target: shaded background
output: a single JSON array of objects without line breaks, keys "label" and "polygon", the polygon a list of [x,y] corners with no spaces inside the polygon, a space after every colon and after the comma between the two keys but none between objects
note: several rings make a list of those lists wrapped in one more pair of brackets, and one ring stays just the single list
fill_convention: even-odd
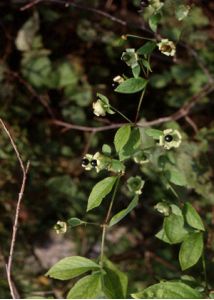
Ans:
[{"label": "shaded background", "polygon": [[[0,1],[0,117],[4,120],[15,140],[24,160],[30,159],[31,163],[26,190],[20,215],[20,223],[15,252],[13,272],[14,281],[21,297],[44,296],[62,297],[72,283],[53,281],[44,276],[47,269],[62,257],[75,254],[91,257],[99,256],[99,242],[101,231],[98,227],[79,227],[70,231],[64,236],[57,236],[53,229],[54,224],[59,220],[66,220],[71,217],[77,217],[100,223],[104,217],[107,204],[85,216],[87,198],[93,185],[106,174],[85,173],[81,166],[81,159],[86,151],[93,153],[100,150],[103,143],[112,144],[114,131],[106,131],[93,134],[86,131],[70,130],[56,124],[57,119],[72,124],[95,127],[124,121],[117,115],[109,116],[108,119],[97,119],[92,113],[92,103],[96,98],[96,93],[100,92],[111,98],[111,103],[130,118],[134,120],[139,95],[115,95],[112,79],[119,74],[131,75],[120,58],[125,48],[136,48],[142,46],[144,40],[131,38],[126,40],[120,37],[125,34],[132,34],[152,38],[153,34],[144,20],[139,1],[135,0],[107,1],[77,1],[69,6],[64,5],[62,1],[49,1],[21,10],[29,1]],[[171,1],[165,1],[166,5],[164,17],[161,21],[159,33],[163,36],[176,41],[181,33],[177,46],[177,57],[174,61],[156,51],[151,59],[153,71],[149,87],[144,100],[140,118],[146,121],[173,114],[191,97],[198,94],[203,87],[212,80],[211,74],[214,73],[214,6],[212,1],[185,1],[193,6],[190,16],[182,23],[177,21],[174,16],[175,8]],[[158,174],[151,169],[139,170],[130,162],[127,175],[140,175],[147,180],[141,202],[136,210],[108,234],[107,255],[129,274],[131,292],[162,278],[171,279],[181,274],[177,260],[177,246],[168,246],[154,237],[161,225],[163,218],[152,208],[158,201],[174,198],[160,182]],[[167,127],[175,126],[184,132],[185,140],[177,164],[185,172],[189,189],[177,189],[183,198],[193,202],[207,224],[208,233],[206,240],[209,278],[212,286],[214,245],[213,237],[214,213],[212,206],[214,200],[213,177],[213,150],[214,134],[213,111],[214,107],[213,94],[209,93],[200,98],[190,115],[191,123],[183,118],[176,123],[167,124]],[[0,298],[10,297],[4,271],[4,260],[7,259],[13,219],[21,175],[17,160],[6,136],[1,130],[0,144],[0,273]],[[123,187],[115,206],[115,212],[124,207],[128,202],[127,191]],[[200,264],[185,273],[194,274],[199,281],[203,277]],[[18,39],[21,30],[28,32],[29,44],[23,46]],[[165,123],[157,128],[164,129]]]}]

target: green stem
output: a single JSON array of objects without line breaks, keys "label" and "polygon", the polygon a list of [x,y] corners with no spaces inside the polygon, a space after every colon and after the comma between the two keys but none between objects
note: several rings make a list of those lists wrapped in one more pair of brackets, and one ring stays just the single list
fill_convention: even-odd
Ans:
[{"label": "green stem", "polygon": [[127,117],[125,115],[115,108],[111,106],[110,106],[114,111],[120,115],[130,123],[133,124],[133,122]]},{"label": "green stem", "polygon": [[112,208],[116,195],[117,192],[120,179],[120,176],[119,176],[116,181],[115,187],[114,190],[110,204],[108,210],[105,220],[105,224],[107,224],[109,220]]},{"label": "green stem", "polygon": [[103,227],[102,233],[101,248],[100,260],[100,264],[101,268],[103,267],[104,251],[105,244],[106,230],[106,224],[104,224]]},{"label": "green stem", "polygon": [[116,182],[113,193],[111,201],[105,218],[104,224],[102,226],[103,230],[102,231],[101,250],[100,257],[100,264],[101,268],[103,267],[104,253],[105,241],[106,233],[108,225],[107,223],[108,223],[110,216],[113,205],[115,199],[119,184],[120,178],[120,176],[119,176],[116,181]]},{"label": "green stem", "polygon": [[155,39],[144,37],[139,36],[130,34],[126,34],[126,37],[136,38],[144,40],[154,41],[154,42],[157,40]]},{"label": "green stem", "polygon": [[206,265],[205,258],[205,254],[203,249],[202,259],[202,263],[204,276],[205,286],[206,292],[208,289],[207,274]]},{"label": "green stem", "polygon": [[138,105],[135,119],[134,125],[136,125],[139,115],[139,114],[141,107],[142,103],[145,93],[146,87],[141,94]]}]

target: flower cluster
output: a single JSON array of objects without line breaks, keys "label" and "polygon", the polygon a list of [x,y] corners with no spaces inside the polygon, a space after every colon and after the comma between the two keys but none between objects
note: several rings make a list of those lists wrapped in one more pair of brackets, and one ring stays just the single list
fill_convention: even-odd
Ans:
[{"label": "flower cluster", "polygon": [[96,172],[100,172],[101,170],[105,170],[112,171],[112,172],[124,174],[125,170],[125,167],[123,163],[118,160],[110,158],[110,157],[104,155],[99,152],[96,152],[94,155],[90,154],[86,154],[82,160],[82,166],[85,170],[89,171],[95,168]]}]

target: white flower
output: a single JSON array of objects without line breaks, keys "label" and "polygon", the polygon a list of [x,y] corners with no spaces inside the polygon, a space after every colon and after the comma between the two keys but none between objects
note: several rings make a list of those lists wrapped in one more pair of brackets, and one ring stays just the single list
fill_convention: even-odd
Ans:
[{"label": "white flower", "polygon": [[97,101],[92,104],[93,108],[93,113],[97,116],[104,116],[106,115],[106,111],[104,103],[99,99]]},{"label": "white flower", "polygon": [[160,51],[164,54],[168,56],[174,56],[176,52],[176,47],[174,43],[175,42],[170,41],[167,39],[162,39],[161,42],[160,42],[157,44]]},{"label": "white flower", "polygon": [[62,221],[58,221],[54,227],[55,230],[57,234],[63,234],[67,232],[67,223]]},{"label": "white flower", "polygon": [[115,82],[119,84],[122,84],[120,83],[124,82],[124,78],[122,76],[118,75],[113,78],[113,82]]},{"label": "white flower", "polygon": [[159,145],[168,150],[172,148],[178,148],[180,146],[182,139],[182,137],[179,131],[177,130],[171,129],[167,129],[163,131],[163,135],[160,136],[159,141]]}]

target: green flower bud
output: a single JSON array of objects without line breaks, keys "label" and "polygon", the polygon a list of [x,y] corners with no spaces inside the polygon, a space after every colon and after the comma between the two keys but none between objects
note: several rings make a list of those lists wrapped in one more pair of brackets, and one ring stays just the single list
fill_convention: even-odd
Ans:
[{"label": "green flower bud", "polygon": [[135,153],[133,158],[135,162],[142,165],[148,163],[149,161],[148,157],[147,156],[144,151],[140,151],[136,153]]},{"label": "green flower bud", "polygon": [[130,177],[127,181],[128,188],[130,192],[134,193],[139,195],[142,194],[142,189],[145,183],[146,182],[142,180],[141,177],[137,176],[135,177]]},{"label": "green flower bud", "polygon": [[157,211],[165,216],[169,216],[171,212],[171,209],[168,203],[164,201],[162,202],[157,203],[154,207]]},{"label": "green flower bud", "polygon": [[126,51],[122,53],[121,59],[130,67],[133,68],[137,66],[138,66],[138,55],[135,51],[135,49],[133,49],[129,48],[131,49],[126,49]]}]

